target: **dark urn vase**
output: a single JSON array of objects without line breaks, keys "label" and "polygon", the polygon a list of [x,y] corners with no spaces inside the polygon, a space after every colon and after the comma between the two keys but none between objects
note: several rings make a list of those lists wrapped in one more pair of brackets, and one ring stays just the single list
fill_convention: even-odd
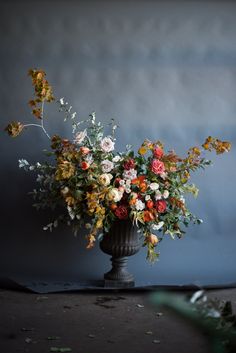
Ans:
[{"label": "dark urn vase", "polygon": [[104,234],[103,238],[100,243],[101,250],[107,254],[111,255],[112,269],[108,272],[104,274],[104,287],[115,287],[119,288],[124,287],[133,287],[135,283],[134,280],[134,276],[128,272],[127,268],[127,264],[128,256],[132,256],[138,252],[141,246],[141,241],[139,233],[137,231],[137,227],[133,225],[130,220],[116,220],[113,224],[109,232]]}]

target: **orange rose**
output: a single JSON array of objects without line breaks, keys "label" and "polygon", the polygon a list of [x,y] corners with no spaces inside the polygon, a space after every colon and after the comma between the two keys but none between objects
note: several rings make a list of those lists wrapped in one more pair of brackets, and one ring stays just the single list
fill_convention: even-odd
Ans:
[{"label": "orange rose", "polygon": [[145,182],[141,182],[139,186],[141,192],[145,192],[147,188],[147,184]]},{"label": "orange rose", "polygon": [[150,211],[144,211],[143,216],[144,222],[150,222],[150,221],[154,220],[154,216],[152,212]]},{"label": "orange rose", "polygon": [[113,203],[113,204],[110,205],[110,209],[113,211],[115,211],[117,207],[117,205]]}]

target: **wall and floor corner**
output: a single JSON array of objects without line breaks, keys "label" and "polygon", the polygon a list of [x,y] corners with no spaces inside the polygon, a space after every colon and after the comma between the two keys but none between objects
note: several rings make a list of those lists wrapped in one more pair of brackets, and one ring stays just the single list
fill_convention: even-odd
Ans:
[{"label": "wall and floor corner", "polygon": [[[167,149],[174,149],[180,154],[189,147],[201,143],[209,134],[232,142],[233,148],[230,154],[215,159],[214,166],[195,176],[193,181],[201,188],[198,200],[189,200],[192,210],[205,221],[202,225],[189,228],[183,240],[166,239],[160,246],[161,258],[154,267],[145,262],[145,249],[130,260],[129,267],[138,281],[155,284],[210,283],[228,283],[236,281],[235,192],[236,167],[235,162],[236,60],[235,36],[236,32],[236,3],[224,1],[156,2],[152,1],[124,2],[80,2],[68,1],[18,2],[10,1],[0,3],[0,34],[1,38],[0,55],[0,98],[1,132],[10,120],[33,121],[26,103],[32,94],[31,84],[27,74],[28,68],[39,67],[44,69],[57,97],[65,97],[78,113],[78,117],[86,117],[95,110],[99,120],[105,123],[113,116],[120,124],[117,149],[123,150],[126,144],[132,143],[136,149],[145,138],[164,140]],[[108,258],[97,248],[88,252],[85,248],[84,236],[73,237],[68,228],[62,228],[52,233],[43,232],[42,226],[50,221],[50,212],[37,213],[27,192],[34,188],[34,178],[18,169],[17,159],[24,158],[33,162],[42,160],[42,149],[50,147],[47,139],[38,129],[31,129],[14,140],[1,133],[0,147],[1,173],[1,211],[0,262],[2,274],[9,272],[55,274],[64,278],[75,276],[79,279],[98,279],[109,266]],[[63,118],[49,107],[46,111],[47,130],[71,137],[70,126],[63,123]]]}]

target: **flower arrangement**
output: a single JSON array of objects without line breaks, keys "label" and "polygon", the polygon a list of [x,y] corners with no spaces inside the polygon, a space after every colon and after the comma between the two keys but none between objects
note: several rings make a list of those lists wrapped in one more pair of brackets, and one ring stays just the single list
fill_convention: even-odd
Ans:
[{"label": "flower arrangement", "polygon": [[73,138],[69,140],[56,135],[50,137],[44,126],[44,103],[55,101],[51,87],[46,79],[46,73],[42,70],[34,69],[29,71],[34,89],[34,99],[29,101],[33,116],[38,120],[38,124],[26,124],[15,121],[11,123],[5,128],[9,135],[16,138],[26,127],[33,126],[41,128],[51,141],[51,150],[45,154],[54,159],[47,163],[31,165],[24,159],[19,160],[19,167],[27,171],[36,171],[39,187],[32,192],[35,202],[34,206],[38,209],[48,207],[54,208],[58,205],[63,205],[66,212],[60,215],[52,222],[45,226],[44,230],[51,230],[58,226],[59,221],[65,221],[73,230],[76,235],[82,224],[88,231],[87,239],[88,243],[87,248],[92,248],[96,240],[101,238],[103,233],[107,233],[115,220],[123,220],[130,219],[143,235],[143,245],[147,247],[147,258],[153,262],[158,256],[156,249],[157,244],[167,235],[181,237],[184,233],[182,226],[187,226],[190,222],[199,224],[203,221],[193,215],[186,205],[184,197],[186,193],[191,193],[196,197],[198,193],[197,187],[190,183],[190,173],[210,165],[211,161],[202,156],[202,150],[210,151],[215,150],[217,154],[229,151],[231,147],[230,143],[209,136],[200,147],[191,147],[184,158],[180,157],[173,151],[166,152],[161,142],[144,140],[136,155],[129,145],[124,153],[115,152],[115,134],[117,127],[112,119],[110,126],[110,134],[105,134],[102,124],[96,121],[95,113],[91,114],[88,119],[81,121],[76,120],[76,113],[72,111],[72,107],[62,98],[56,101],[60,111],[65,114],[65,120],[71,120]]}]

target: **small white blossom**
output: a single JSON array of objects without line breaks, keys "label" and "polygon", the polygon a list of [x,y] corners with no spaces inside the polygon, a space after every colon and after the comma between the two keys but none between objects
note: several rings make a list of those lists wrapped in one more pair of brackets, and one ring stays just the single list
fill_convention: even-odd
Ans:
[{"label": "small white blossom", "polygon": [[110,137],[106,137],[104,138],[103,138],[100,144],[101,149],[105,152],[110,152],[114,150],[114,143]]},{"label": "small white blossom", "polygon": [[115,163],[119,162],[121,159],[122,158],[118,155],[114,157],[113,157],[112,161]]},{"label": "small white blossom", "polygon": [[126,185],[129,186],[131,185],[131,180],[129,179],[127,180],[126,181]]},{"label": "small white blossom", "polygon": [[74,142],[78,144],[81,144],[84,140],[87,135],[87,133],[86,129],[83,131],[81,131],[76,134]]},{"label": "small white blossom", "polygon": [[105,159],[107,160],[102,161],[101,163],[102,171],[105,173],[109,173],[114,167],[114,163],[109,160]]},{"label": "small white blossom", "polygon": [[145,208],[145,204],[140,200],[136,200],[135,207],[137,211],[141,211]]},{"label": "small white blossom", "polygon": [[31,169],[31,171],[35,169],[35,166],[31,165],[29,168],[30,171]]},{"label": "small white blossom", "polygon": [[75,118],[77,113],[75,112],[71,114],[71,119],[74,119]]},{"label": "small white blossom", "polygon": [[146,195],[145,197],[145,201],[147,201],[151,199],[150,195]]},{"label": "small white blossom", "polygon": [[156,201],[162,199],[162,195],[160,191],[158,189],[155,193],[155,199]]},{"label": "small white blossom", "polygon": [[179,198],[181,202],[182,201],[185,205],[185,198],[182,196]]},{"label": "small white blossom", "polygon": [[162,228],[164,224],[164,222],[162,221],[157,224],[153,224],[152,227],[153,230],[158,230]]},{"label": "small white blossom", "polygon": [[127,194],[131,193],[131,188],[127,185],[125,185],[125,191]]},{"label": "small white blossom", "polygon": [[123,178],[125,179],[129,179],[131,180],[136,178],[137,176],[137,171],[135,169],[131,169],[129,170],[125,170],[123,173]]},{"label": "small white blossom", "polygon": [[29,165],[28,161],[24,159],[21,159],[17,162],[19,162],[19,168],[23,168],[24,167],[29,166]]},{"label": "small white blossom", "polygon": [[61,106],[65,105],[64,100],[64,96],[63,98],[59,98],[61,99],[59,100],[61,105],[63,105]]},{"label": "small white blossom", "polygon": [[155,190],[159,189],[159,184],[155,182],[154,182],[149,185],[150,189],[154,191]]},{"label": "small white blossom", "polygon": [[163,194],[163,198],[166,199],[169,197],[169,191],[168,190],[164,190]]},{"label": "small white blossom", "polygon": [[119,183],[120,186],[124,186],[125,184],[125,180],[120,180]]}]

